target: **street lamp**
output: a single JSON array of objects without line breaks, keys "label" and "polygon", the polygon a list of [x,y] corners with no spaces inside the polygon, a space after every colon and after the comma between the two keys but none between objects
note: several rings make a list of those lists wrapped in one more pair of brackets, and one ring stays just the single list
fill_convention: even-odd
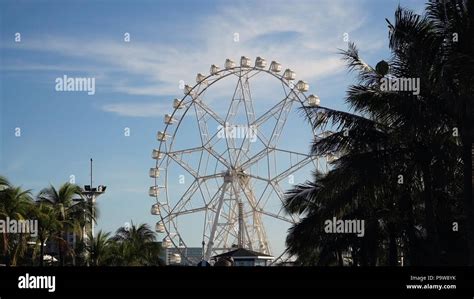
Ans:
[{"label": "street lamp", "polygon": [[[93,160],[91,157],[90,162],[90,170],[91,178],[90,185],[85,185],[83,190],[82,193],[87,200],[87,201],[90,205],[91,209],[91,216],[90,223],[86,223],[86,227],[88,224],[92,236],[94,236],[94,228],[95,214],[95,210],[94,208],[97,197],[104,193],[107,187],[108,186],[102,185],[98,185],[97,188],[93,187]],[[87,229],[84,229],[84,234],[87,238]]]}]

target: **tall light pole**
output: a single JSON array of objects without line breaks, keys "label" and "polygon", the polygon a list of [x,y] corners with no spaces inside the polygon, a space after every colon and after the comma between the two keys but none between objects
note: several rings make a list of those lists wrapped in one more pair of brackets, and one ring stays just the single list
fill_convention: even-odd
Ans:
[{"label": "tall light pole", "polygon": [[86,223],[86,228],[84,232],[85,237],[87,237],[88,229],[87,231],[88,228],[91,233],[93,237],[94,235],[95,210],[94,208],[97,197],[104,193],[106,189],[106,186],[102,185],[98,185],[97,188],[93,187],[93,160],[91,157],[90,162],[90,185],[85,185],[83,190],[82,193],[85,197],[90,206],[91,210],[91,216],[90,223]]}]

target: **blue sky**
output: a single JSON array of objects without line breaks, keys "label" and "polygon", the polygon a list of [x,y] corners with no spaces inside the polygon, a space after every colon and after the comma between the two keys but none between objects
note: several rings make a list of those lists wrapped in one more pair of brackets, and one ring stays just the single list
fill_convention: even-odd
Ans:
[{"label": "blue sky", "polygon": [[[182,95],[178,81],[193,82],[196,72],[207,73],[211,64],[223,65],[225,58],[239,59],[243,54],[253,58],[260,56],[277,61],[297,72],[297,79],[308,80],[312,92],[319,95],[324,106],[345,110],[344,97],[346,87],[354,81],[337,54],[339,48],[345,48],[344,33],[358,45],[362,57],[371,65],[389,57],[385,18],[391,19],[398,4],[421,12],[424,1],[335,0],[321,1],[223,1],[6,1],[0,2],[1,27],[0,73],[0,173],[7,176],[13,183],[37,192],[49,184],[58,186],[74,175],[79,185],[89,183],[89,158],[95,160],[94,183],[108,185],[107,193],[99,199],[100,217],[97,228],[112,231],[129,221],[153,225],[156,219],[148,213],[151,202],[146,192],[152,183],[147,174],[148,169],[154,165],[149,153],[157,144],[154,134],[163,127],[163,114],[171,112],[171,100]],[[96,78],[96,92],[93,96],[83,92],[55,92],[55,78],[64,76]],[[216,96],[225,93],[225,86],[214,90]],[[130,43],[123,42],[125,32],[130,33]],[[14,43],[16,32],[21,33],[21,42]],[[124,128],[130,128],[131,136],[124,136]],[[15,136],[15,128],[21,128],[21,136]],[[239,33],[239,42],[233,41],[234,33]],[[301,144],[307,144],[310,140],[300,140]]]}]

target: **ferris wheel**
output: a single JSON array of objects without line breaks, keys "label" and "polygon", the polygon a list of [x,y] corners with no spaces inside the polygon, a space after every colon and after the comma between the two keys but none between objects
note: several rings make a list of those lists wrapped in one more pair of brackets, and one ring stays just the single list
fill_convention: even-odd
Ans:
[{"label": "ferris wheel", "polygon": [[[308,83],[301,80],[296,82],[296,73],[290,69],[283,71],[280,63],[272,61],[268,67],[265,59],[258,56],[253,64],[248,57],[242,56],[239,65],[227,58],[223,69],[215,65],[211,66],[209,75],[197,74],[195,85],[183,85],[184,96],[173,100],[173,112],[164,116],[164,128],[157,133],[158,146],[152,151],[152,158],[156,160],[156,165],[149,170],[149,176],[154,179],[154,185],[149,188],[149,195],[157,201],[151,206],[151,213],[159,218],[154,229],[163,235],[162,247],[175,249],[173,257],[175,264],[183,260],[190,264],[195,264],[189,256],[188,249],[202,247],[202,258],[209,261],[213,256],[239,247],[273,256],[277,260],[283,258],[285,251],[283,247],[287,228],[300,220],[296,216],[285,214],[283,207],[284,192],[293,184],[304,182],[315,168],[321,171],[326,170],[329,157],[317,157],[309,155],[309,143],[311,139],[305,138],[301,132],[307,131],[312,138],[328,133],[314,129],[310,120],[296,127],[289,122],[290,115],[298,114],[298,120],[304,119],[307,106],[319,106],[320,101],[317,95],[305,95],[309,88]],[[294,181],[299,172],[304,173]]]}]

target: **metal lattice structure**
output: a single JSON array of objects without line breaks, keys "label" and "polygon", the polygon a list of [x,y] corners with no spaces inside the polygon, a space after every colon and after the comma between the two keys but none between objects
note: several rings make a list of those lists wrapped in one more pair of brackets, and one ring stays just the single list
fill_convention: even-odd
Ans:
[{"label": "metal lattice structure", "polygon": [[[149,195],[157,200],[150,212],[159,217],[155,231],[164,234],[163,247],[167,248],[174,247],[180,249],[180,254],[176,254],[176,261],[186,260],[185,252],[189,242],[184,236],[181,219],[188,215],[200,214],[188,221],[186,230],[194,231],[193,237],[197,235],[202,242],[204,260],[209,260],[212,256],[230,250],[235,245],[281,258],[284,252],[273,252],[262,217],[269,217],[273,220],[293,224],[298,221],[295,216],[284,213],[282,206],[284,191],[280,183],[308,165],[324,171],[328,157],[314,157],[305,152],[279,148],[289,112],[299,107],[319,105],[319,98],[314,95],[306,96],[309,87],[306,81],[294,82],[296,74],[288,68],[282,73],[282,66],[274,60],[269,67],[263,58],[258,57],[253,65],[248,57],[242,57],[239,65],[227,58],[225,68],[221,69],[215,65],[211,66],[210,75],[197,74],[195,86],[184,85],[184,97],[174,100],[172,113],[164,116],[165,128],[157,134],[159,146],[153,150],[152,156],[156,161],[155,167],[150,169],[150,177],[154,178],[154,184],[149,191]],[[272,102],[271,108],[257,115],[252,97],[251,81],[258,76],[267,76],[281,83],[282,100]],[[219,111],[210,107],[205,96],[211,92],[214,85],[228,79],[236,80],[230,101],[219,100],[220,105],[228,103],[228,107]],[[177,169],[186,174],[192,183],[185,186],[175,185]],[[310,123],[308,127],[316,137],[324,133],[313,130]],[[179,134],[195,128],[196,134]],[[272,210],[268,208],[270,202],[279,209]],[[178,139],[184,139],[183,146],[178,146]],[[286,143],[290,139],[298,136],[286,136]],[[280,169],[284,161],[287,165]],[[283,240],[286,232],[282,232]]]}]

